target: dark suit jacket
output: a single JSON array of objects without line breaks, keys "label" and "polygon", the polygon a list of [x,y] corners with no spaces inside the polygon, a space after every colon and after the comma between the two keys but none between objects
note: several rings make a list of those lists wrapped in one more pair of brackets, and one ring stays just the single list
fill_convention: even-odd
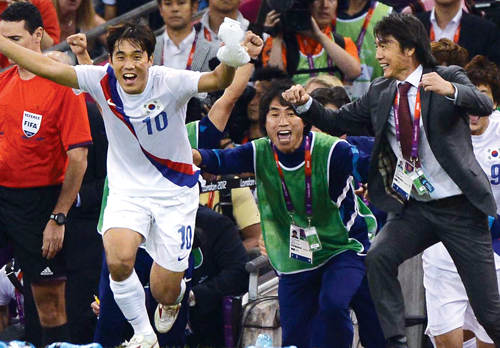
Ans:
[{"label": "dark suit jacket", "polygon": [[[467,13],[463,11],[462,16],[462,24],[458,44],[463,47],[466,48],[469,54],[469,60],[478,55],[486,56],[490,61],[494,62],[498,65],[500,65],[500,28],[494,23],[478,16]],[[416,16],[424,25],[427,32],[430,34],[430,29],[431,25],[430,18],[431,11],[416,14]]]},{"label": "dark suit jacket", "polygon": [[[474,205],[489,215],[496,216],[496,206],[488,180],[474,156],[467,112],[480,116],[490,115],[493,109],[491,100],[475,88],[467,77],[463,69],[456,66],[438,67],[433,69],[446,80],[454,83],[458,91],[456,105],[445,97],[432,92],[426,92],[420,88],[422,108],[422,120],[430,147],[440,165]],[[373,81],[368,92],[354,102],[343,106],[339,111],[327,110],[314,100],[308,111],[300,116],[311,120],[319,128],[328,133],[339,131],[345,132],[372,124],[375,132],[375,140],[371,158],[368,183],[371,200],[375,206],[387,212],[400,212],[404,205],[404,200],[392,187],[396,158],[390,146],[386,135],[389,115],[396,95],[397,80],[380,77]],[[423,74],[431,72],[431,68],[424,68]]]},{"label": "dark suit jacket", "polygon": [[[216,58],[219,47],[203,38],[200,34],[198,37],[191,67],[191,71],[210,72],[211,70],[209,62],[214,58]],[[162,65],[162,60],[164,45],[164,33],[156,38],[156,44],[154,52],[154,65]]]}]

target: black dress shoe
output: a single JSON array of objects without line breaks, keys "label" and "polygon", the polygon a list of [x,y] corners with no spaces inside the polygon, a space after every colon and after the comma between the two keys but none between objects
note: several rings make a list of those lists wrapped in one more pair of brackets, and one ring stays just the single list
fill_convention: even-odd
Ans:
[{"label": "black dress shoe", "polygon": [[386,340],[386,347],[389,348],[408,348],[407,343],[407,338],[404,336],[395,336],[397,337],[392,337]]}]

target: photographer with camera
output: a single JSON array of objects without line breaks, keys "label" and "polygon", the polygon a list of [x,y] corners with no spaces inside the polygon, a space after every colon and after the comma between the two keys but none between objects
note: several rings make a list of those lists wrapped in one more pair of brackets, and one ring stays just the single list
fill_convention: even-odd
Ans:
[{"label": "photographer with camera", "polygon": [[[323,73],[328,73],[336,76],[342,80],[346,78],[352,80],[357,78],[361,73],[361,69],[357,47],[350,38],[344,37],[332,31],[332,24],[336,16],[337,0],[321,0],[295,1],[291,8],[287,8],[277,0],[269,2],[274,9],[266,16],[265,29],[272,35],[266,42],[263,52],[263,65],[268,66],[275,66],[287,71],[288,75],[293,75],[293,80],[297,83],[303,84],[311,77]],[[310,22],[304,20],[304,16],[311,16]]]}]

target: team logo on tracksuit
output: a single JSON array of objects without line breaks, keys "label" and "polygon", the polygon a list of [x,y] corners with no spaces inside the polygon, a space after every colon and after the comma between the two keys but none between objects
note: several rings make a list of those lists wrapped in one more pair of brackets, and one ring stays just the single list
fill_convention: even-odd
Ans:
[{"label": "team logo on tracksuit", "polygon": [[32,137],[37,134],[40,128],[41,123],[42,119],[42,115],[35,114],[27,111],[24,111],[22,123],[22,128],[24,133],[28,138]]}]

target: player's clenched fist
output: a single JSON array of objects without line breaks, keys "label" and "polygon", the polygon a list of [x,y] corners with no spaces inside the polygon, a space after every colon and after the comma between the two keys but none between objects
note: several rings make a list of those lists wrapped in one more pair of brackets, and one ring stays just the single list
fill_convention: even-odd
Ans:
[{"label": "player's clenched fist", "polygon": [[282,98],[283,96],[284,100],[289,102],[297,106],[303,105],[304,104],[310,99],[310,95],[306,92],[302,85],[298,84],[291,87],[291,88],[286,91],[282,93]]}]

